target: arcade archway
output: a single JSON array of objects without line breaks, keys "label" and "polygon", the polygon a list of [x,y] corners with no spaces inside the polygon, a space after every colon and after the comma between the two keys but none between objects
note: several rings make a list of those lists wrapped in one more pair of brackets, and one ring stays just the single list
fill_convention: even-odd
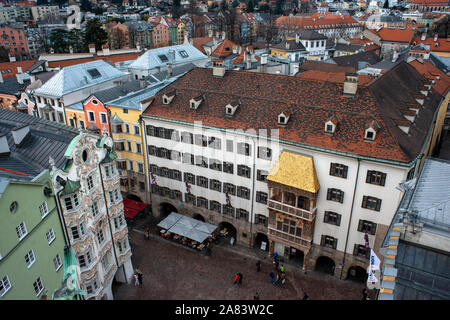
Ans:
[{"label": "arcade archway", "polygon": [[[265,251],[269,251],[269,242],[268,237],[266,234],[258,232],[255,236],[253,248],[263,250]],[[264,241],[265,245],[265,249],[262,249],[261,245],[262,245]]]},{"label": "arcade archway", "polygon": [[351,280],[357,282],[365,283],[367,280],[367,273],[365,269],[359,266],[353,266],[349,268],[347,275],[347,280]]},{"label": "arcade archway", "polygon": [[324,256],[320,256],[316,261],[316,263],[315,270],[324,273],[334,275],[335,263],[331,258]]},{"label": "arcade archway", "polygon": [[205,221],[204,217],[200,214],[198,214],[193,217],[193,218],[200,221],[205,222]]},{"label": "arcade archway", "polygon": [[128,199],[140,202],[143,202],[140,197],[139,197],[136,195],[132,194],[128,194],[127,196],[126,194],[126,198],[128,198]]},{"label": "arcade archway", "polygon": [[177,212],[178,214],[178,211],[175,206],[167,202],[164,202],[160,204],[160,206],[159,210],[160,214],[159,218],[162,220],[166,218],[169,214],[173,212]]},{"label": "arcade archway", "polygon": [[225,230],[226,232],[225,237],[228,238],[235,237],[233,238],[237,239],[237,230],[231,223],[225,222],[220,222],[218,226],[219,234],[221,234],[221,232],[219,231]]}]

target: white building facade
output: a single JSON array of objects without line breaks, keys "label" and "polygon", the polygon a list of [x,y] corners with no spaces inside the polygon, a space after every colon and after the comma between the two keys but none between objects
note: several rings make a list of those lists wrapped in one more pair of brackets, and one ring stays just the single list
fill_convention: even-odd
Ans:
[{"label": "white building facade", "polygon": [[128,240],[128,233],[120,191],[119,176],[115,160],[115,154],[112,150],[112,138],[89,133],[81,133],[70,142],[65,154],[67,161],[63,168],[53,168],[51,174],[57,200],[64,219],[64,226],[77,261],[77,274],[80,280],[81,287],[87,294],[84,299],[113,299],[111,287],[114,277],[117,281],[126,283],[130,282],[134,273],[131,258],[131,249]]}]

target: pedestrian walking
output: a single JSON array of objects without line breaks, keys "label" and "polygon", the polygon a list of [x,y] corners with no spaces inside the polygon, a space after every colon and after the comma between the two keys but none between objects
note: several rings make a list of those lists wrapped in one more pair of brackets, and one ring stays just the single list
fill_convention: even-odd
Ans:
[{"label": "pedestrian walking", "polygon": [[275,281],[275,285],[277,285],[277,287],[280,283],[280,276],[277,272],[277,276]]},{"label": "pedestrian walking", "polygon": [[286,280],[286,275],[283,271],[281,274],[281,284],[284,284]]},{"label": "pedestrian walking", "polygon": [[302,298],[302,300],[308,300],[309,298],[308,294],[305,292],[304,293],[304,294]]},{"label": "pedestrian walking", "polygon": [[274,283],[274,279],[275,275],[274,272],[270,272],[270,277],[269,281],[273,284]]},{"label": "pedestrian walking", "polygon": [[279,269],[279,261],[278,260],[274,260],[274,267],[277,272]]},{"label": "pedestrian walking", "polygon": [[284,267],[285,266],[281,265],[280,270],[283,274],[284,271]]},{"label": "pedestrian walking", "polygon": [[254,300],[260,300],[260,298],[258,293],[257,291],[254,297]]},{"label": "pedestrian walking", "polygon": [[138,276],[137,274],[133,274],[135,275],[133,276],[135,280],[135,286],[138,286],[139,285],[139,281]]},{"label": "pedestrian walking", "polygon": [[143,285],[143,274],[139,269],[138,271],[138,275],[137,273],[139,284],[139,285]]},{"label": "pedestrian walking", "polygon": [[241,285],[242,285],[242,283],[243,275],[240,273],[238,273],[238,284]]},{"label": "pedestrian walking", "polygon": [[256,263],[257,271],[258,272],[262,271],[261,270],[261,263],[259,259]]},{"label": "pedestrian walking", "polygon": [[364,288],[363,287],[361,300],[368,300],[368,297],[367,290],[368,289]]},{"label": "pedestrian walking", "polygon": [[234,280],[234,284],[237,285],[238,283],[239,277],[239,273],[236,273],[235,276]]}]

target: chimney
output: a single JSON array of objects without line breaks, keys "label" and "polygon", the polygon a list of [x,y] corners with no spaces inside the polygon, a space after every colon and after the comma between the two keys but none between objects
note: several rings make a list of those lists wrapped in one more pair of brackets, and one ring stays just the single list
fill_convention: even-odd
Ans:
[{"label": "chimney", "polygon": [[16,58],[15,55],[11,54],[9,54],[9,58],[10,62],[16,62]]},{"label": "chimney", "polygon": [[168,77],[171,78],[173,74],[172,64],[167,64],[167,69]]},{"label": "chimney", "polygon": [[213,30],[212,29],[208,29],[208,37],[213,37]]},{"label": "chimney", "polygon": [[36,76],[34,75],[30,75],[30,82],[33,83],[36,81]]},{"label": "chimney", "polygon": [[216,31],[216,38],[217,38],[221,37],[219,35],[219,33],[220,32]]},{"label": "chimney", "polygon": [[184,40],[183,44],[187,44],[191,43],[189,41],[188,32],[186,31],[184,31]]},{"label": "chimney", "polygon": [[422,33],[421,37],[421,41],[425,41],[426,39],[427,34],[426,33]]},{"label": "chimney", "polygon": [[437,42],[438,38],[438,34],[435,34],[434,37],[434,42]]},{"label": "chimney", "polygon": [[345,76],[343,91],[343,95],[345,96],[349,96],[354,97],[357,91],[358,81],[358,74],[354,73],[346,73]]},{"label": "chimney", "polygon": [[242,52],[242,48],[240,45],[238,48],[238,54],[240,55]]},{"label": "chimney", "polygon": [[17,81],[19,84],[23,84],[24,83],[23,81],[23,77],[22,70],[21,66],[18,66],[17,69],[18,73],[16,75]]},{"label": "chimney", "polygon": [[262,54],[261,57],[261,65],[265,65],[267,64],[268,54]]},{"label": "chimney", "polygon": [[0,83],[4,83],[4,81],[2,73],[0,71]]},{"label": "chimney", "polygon": [[89,44],[89,53],[95,54],[96,53],[95,44]]},{"label": "chimney", "polygon": [[141,78],[139,81],[141,82],[139,84],[141,89],[145,88],[147,84],[147,82],[145,78]]},{"label": "chimney", "polygon": [[104,56],[109,56],[110,54],[110,52],[109,45],[105,44],[106,45],[102,45],[102,51]]},{"label": "chimney", "polygon": [[169,50],[168,52],[169,60],[170,58],[173,62],[175,59],[175,50]]},{"label": "chimney", "polygon": [[74,53],[73,48],[70,44],[69,49],[70,54],[73,54]]},{"label": "chimney", "polygon": [[226,36],[226,32],[224,31],[222,31],[222,40],[225,40]]},{"label": "chimney", "polygon": [[140,43],[138,42],[137,41],[136,48],[139,52],[141,49]]},{"label": "chimney", "polygon": [[251,69],[251,58],[247,52],[245,50],[244,55],[244,60],[246,64],[246,68],[247,70]]},{"label": "chimney", "polygon": [[392,62],[396,62],[398,58],[398,53],[399,52],[395,51],[394,50],[392,58]]},{"label": "chimney", "polygon": [[9,155],[10,154],[10,150],[8,142],[6,137],[6,133],[1,136],[0,137],[0,157],[5,155]]},{"label": "chimney", "polygon": [[288,50],[290,47],[290,45],[288,41],[286,41],[286,49]]},{"label": "chimney", "polygon": [[221,59],[217,59],[213,61],[213,76],[222,78],[225,74],[225,70],[224,61]]},{"label": "chimney", "polygon": [[216,37],[213,37],[213,45],[216,46],[218,42],[218,41]]},{"label": "chimney", "polygon": [[18,147],[22,146],[26,141],[30,134],[30,129],[29,125],[25,125],[18,126],[12,129],[11,132],[15,145]]}]

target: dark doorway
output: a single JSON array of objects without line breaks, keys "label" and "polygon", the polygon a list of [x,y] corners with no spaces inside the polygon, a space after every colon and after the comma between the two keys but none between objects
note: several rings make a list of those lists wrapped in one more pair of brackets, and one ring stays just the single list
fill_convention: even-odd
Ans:
[{"label": "dark doorway", "polygon": [[143,202],[140,197],[137,196],[133,194],[129,194],[125,197],[131,200],[137,201],[139,202]]},{"label": "dark doorway", "polygon": [[296,248],[291,247],[289,253],[289,260],[290,262],[298,265],[303,266],[304,256],[304,252]]},{"label": "dark doorway", "polygon": [[205,221],[204,217],[200,214],[198,214],[193,217],[193,218],[200,221],[205,222]]},{"label": "dark doorway", "polygon": [[165,219],[169,214],[173,212],[177,212],[178,214],[178,210],[171,204],[166,202],[164,202],[160,204],[160,216],[161,220]]},{"label": "dark doorway", "polygon": [[231,224],[227,222],[220,222],[218,226],[219,235],[222,235],[220,231],[225,230],[226,230],[226,233],[225,238],[231,239],[229,238],[234,237],[236,241],[237,237],[235,236],[237,235],[237,231],[235,227]]},{"label": "dark doorway", "polygon": [[357,282],[364,283],[367,281],[367,273],[365,269],[359,266],[353,266],[349,268],[347,276],[347,279],[350,280]]},{"label": "dark doorway", "polygon": [[335,264],[333,260],[331,258],[323,256],[322,256],[317,259],[316,264],[315,270],[321,272],[329,274],[334,275]]},{"label": "dark doorway", "polygon": [[262,233],[257,233],[255,237],[254,246],[255,250],[256,249],[262,250],[261,247],[262,242],[265,242],[265,247],[264,251],[269,251],[269,241],[267,235]]}]

